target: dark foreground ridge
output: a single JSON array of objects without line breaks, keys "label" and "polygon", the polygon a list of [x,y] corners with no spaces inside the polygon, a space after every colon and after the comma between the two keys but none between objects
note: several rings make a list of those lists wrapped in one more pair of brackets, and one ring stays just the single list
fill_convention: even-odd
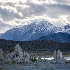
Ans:
[{"label": "dark foreground ridge", "polygon": [[65,44],[65,42],[63,43],[55,41],[51,41],[41,40],[27,41],[16,41],[8,40],[0,39],[0,48],[1,48],[5,51],[9,49],[10,48],[14,48],[16,44],[19,44],[22,48],[23,50],[28,51],[47,51],[52,52],[59,49],[60,50],[63,52],[68,53],[70,53],[70,43],[66,42]]}]

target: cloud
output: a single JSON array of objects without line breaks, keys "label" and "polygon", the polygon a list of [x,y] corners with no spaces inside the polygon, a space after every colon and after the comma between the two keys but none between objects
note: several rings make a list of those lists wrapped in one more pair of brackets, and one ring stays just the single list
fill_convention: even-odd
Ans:
[{"label": "cloud", "polygon": [[42,5],[32,4],[33,3],[29,4],[28,3],[29,8],[25,9],[22,11],[23,15],[27,17],[30,16],[35,15],[33,16],[38,15],[44,15],[42,14],[46,13],[46,7]]},{"label": "cloud", "polygon": [[60,4],[70,5],[70,0],[52,0],[55,1]]},{"label": "cloud", "polygon": [[10,25],[2,21],[0,21],[0,33],[3,33],[11,28],[15,27],[12,25]]},{"label": "cloud", "polygon": [[0,8],[0,14],[3,19],[3,20],[8,21],[16,19],[14,18],[20,19],[21,18],[18,13],[14,13],[13,11],[8,10],[4,8],[5,9]]},{"label": "cloud", "polygon": [[61,15],[69,15],[70,13],[70,6],[63,5],[57,4],[53,4],[55,5],[48,5],[48,10],[47,8],[48,12],[47,10],[48,17],[49,16],[53,18],[55,18]]},{"label": "cloud", "polygon": [[[16,25],[14,26],[18,25],[21,25],[26,24],[26,23],[31,21],[37,19],[45,18],[46,19],[52,23],[57,26],[60,25],[60,26],[63,25],[68,22],[69,24],[70,22],[70,7],[69,3],[70,5],[70,0],[60,0],[62,1],[58,0],[26,0],[26,2],[22,2],[14,3],[13,2],[7,3],[1,3],[0,6],[0,18],[2,18],[1,23],[0,21],[1,26],[5,26],[1,28],[0,29],[3,29],[6,25],[6,27],[13,28],[11,26],[15,27],[13,26]],[[5,32],[4,30],[3,32]],[[2,23],[3,22],[5,23]]]}]

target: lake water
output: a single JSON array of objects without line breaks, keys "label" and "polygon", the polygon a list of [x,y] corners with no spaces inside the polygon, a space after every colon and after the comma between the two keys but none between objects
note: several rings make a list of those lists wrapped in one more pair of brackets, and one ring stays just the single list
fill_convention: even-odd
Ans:
[{"label": "lake water", "polygon": [[0,64],[0,70],[70,70],[70,64],[51,64],[49,65],[50,64],[46,64],[36,65],[38,66],[34,65],[30,65],[18,64]]}]

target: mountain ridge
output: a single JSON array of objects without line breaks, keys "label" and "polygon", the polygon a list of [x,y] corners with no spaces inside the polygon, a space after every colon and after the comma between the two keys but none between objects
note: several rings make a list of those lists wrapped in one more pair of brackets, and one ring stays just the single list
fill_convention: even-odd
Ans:
[{"label": "mountain ridge", "polygon": [[12,40],[17,41],[25,41],[36,40],[41,37],[43,36],[47,36],[48,34],[52,34],[60,32],[65,33],[70,33],[69,29],[70,31],[70,28],[68,26],[64,27],[58,27],[52,26],[54,25],[50,23],[50,22],[42,20],[43,21],[39,21],[38,24],[36,21],[31,23],[31,24],[26,25],[18,27],[16,27],[12,29],[7,31],[3,34],[0,36],[0,39]]},{"label": "mountain ridge", "polygon": [[50,34],[49,35],[40,37],[38,40],[51,40],[61,42],[70,42],[70,34],[69,33],[65,33],[59,32],[58,33]]}]

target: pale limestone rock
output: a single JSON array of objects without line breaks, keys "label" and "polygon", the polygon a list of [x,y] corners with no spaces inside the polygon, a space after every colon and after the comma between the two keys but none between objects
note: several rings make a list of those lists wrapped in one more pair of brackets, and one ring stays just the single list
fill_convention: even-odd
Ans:
[{"label": "pale limestone rock", "polygon": [[30,56],[25,50],[24,53],[25,62],[28,62],[29,64],[30,60]]},{"label": "pale limestone rock", "polygon": [[22,49],[19,45],[18,43],[15,47],[15,52],[14,50],[15,54],[14,57],[15,55],[14,61],[15,59],[15,62],[19,63],[20,62],[24,62],[23,53]]},{"label": "pale limestone rock", "polygon": [[57,63],[62,63],[64,60],[62,53],[60,50],[56,51],[55,49],[54,54],[54,61]]},{"label": "pale limestone rock", "polygon": [[26,52],[24,50],[24,54],[23,51],[19,44],[16,44],[14,51],[10,53],[7,53],[5,57],[6,57],[5,60],[5,62],[10,62],[10,63],[14,61],[16,63],[29,62],[30,62],[30,55]]}]

